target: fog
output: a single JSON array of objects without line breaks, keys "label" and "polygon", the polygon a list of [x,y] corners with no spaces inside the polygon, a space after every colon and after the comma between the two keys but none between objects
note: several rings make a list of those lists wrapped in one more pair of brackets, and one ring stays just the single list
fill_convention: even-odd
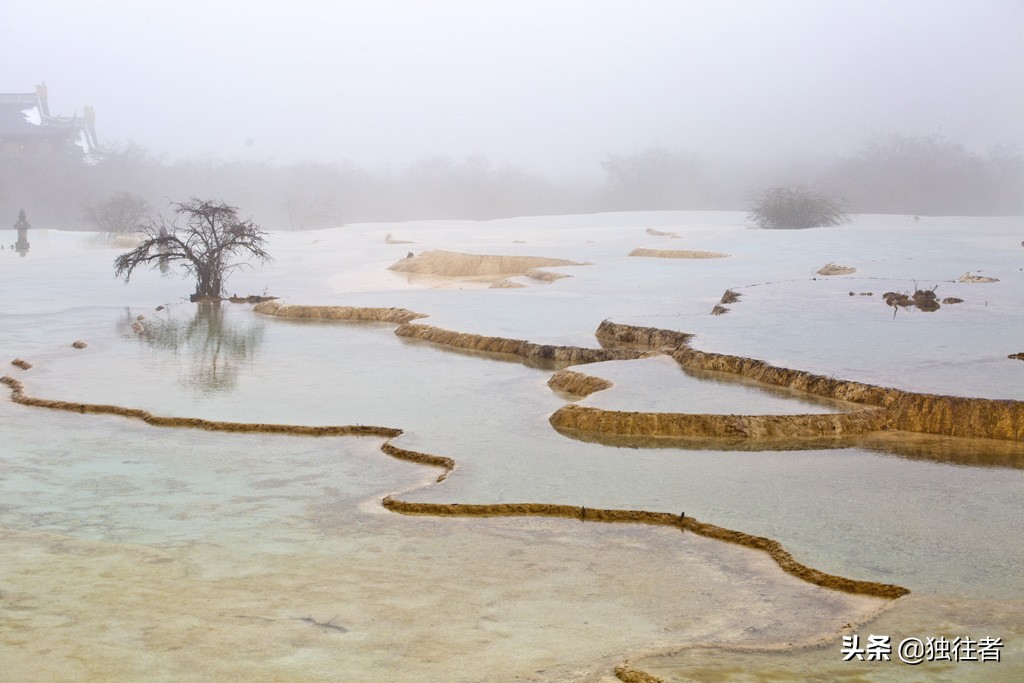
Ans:
[{"label": "fog", "polygon": [[67,0],[4,0],[0,5],[0,91],[27,92],[46,80],[54,114],[94,106],[101,141],[133,141],[174,158],[207,156],[227,160],[350,162],[362,165],[405,164],[430,156],[483,156],[555,176],[597,173],[606,153],[631,154],[653,145],[731,158],[791,159],[848,153],[874,133],[941,134],[974,150],[1024,139],[1024,5],[1018,1],[743,2],[435,1],[257,3],[210,0],[72,2]]},{"label": "fog", "polygon": [[772,2],[468,2],[294,2],[287,5],[225,1],[97,2],[0,0],[0,92],[25,93],[46,82],[51,114],[69,116],[92,106],[101,151],[85,161],[9,152],[0,155],[0,217],[26,209],[37,227],[90,228],[82,218],[115,193],[129,192],[160,208],[193,195],[227,201],[272,229],[303,229],[366,221],[677,209],[745,209],[752,192],[784,184],[814,185],[836,194],[850,212],[961,215],[1024,214],[1024,4],[1017,2],[847,2],[779,0]]}]

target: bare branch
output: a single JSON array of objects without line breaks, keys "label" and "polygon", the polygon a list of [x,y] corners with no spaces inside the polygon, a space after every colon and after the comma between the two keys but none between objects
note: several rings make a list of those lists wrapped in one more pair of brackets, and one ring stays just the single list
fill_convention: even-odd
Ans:
[{"label": "bare branch", "polygon": [[[246,266],[253,260],[265,262],[273,260],[265,248],[266,243],[265,234],[251,219],[239,220],[236,207],[192,197],[188,201],[173,204],[176,219],[169,223],[162,217],[151,220],[140,229],[145,238],[137,247],[117,257],[114,263],[116,277],[123,277],[127,283],[135,269],[141,266],[165,266],[170,263],[180,263],[188,273],[196,278],[197,284],[193,299],[222,296],[225,279],[235,269]],[[183,219],[184,226],[180,228],[176,222]]]}]

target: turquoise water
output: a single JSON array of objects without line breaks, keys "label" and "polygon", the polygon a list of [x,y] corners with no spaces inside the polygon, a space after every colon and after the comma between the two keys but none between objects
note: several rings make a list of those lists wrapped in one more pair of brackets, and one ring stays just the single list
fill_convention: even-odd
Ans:
[{"label": "turquoise water", "polygon": [[[1024,585],[1016,568],[1024,559],[1018,539],[1024,531],[1018,512],[1024,472],[1013,468],[971,467],[910,459],[858,449],[756,452],[616,448],[569,440],[551,429],[546,417],[564,402],[545,385],[552,371],[470,355],[396,337],[390,324],[300,322],[262,317],[237,304],[207,309],[180,303],[161,310],[103,308],[19,318],[19,329],[33,329],[36,369],[16,373],[32,396],[140,407],[161,415],[196,416],[216,420],[302,424],[368,424],[403,428],[398,445],[454,458],[459,465],[446,482],[403,495],[409,499],[442,502],[548,502],[687,513],[704,521],[778,539],[802,561],[828,572],[906,585],[914,590],[977,597],[1021,597]],[[629,362],[594,365],[594,374],[613,376],[620,384],[587,400],[619,409],[668,409],[674,391],[681,412],[704,405],[721,408],[732,396],[744,412],[815,412],[824,408],[738,384],[690,377],[674,368],[666,358],[638,361],[632,377]],[[116,528],[107,517],[93,519],[88,496],[118,494],[118,481],[131,479],[134,495],[175,495],[132,459],[106,460],[103,446],[72,430],[74,456],[61,475],[90,482],[73,489],[85,499],[60,497],[62,478],[52,483],[52,499],[31,489],[31,478],[9,475],[0,483],[9,510],[32,511],[32,520],[74,520],[92,534],[105,527]],[[241,436],[158,429],[121,419],[145,452],[213,450],[269,454],[283,437]],[[210,499],[253,499],[230,513],[258,520],[262,507],[250,473],[222,478],[215,467],[207,474],[217,485],[197,484],[190,489],[215,526],[224,518]],[[348,479],[347,496],[360,499],[396,488],[383,476],[371,481]],[[42,418],[50,426],[71,417],[8,406],[25,416],[23,445],[31,440],[32,421]],[[311,438],[306,448],[315,462],[346,462],[326,455],[333,447],[347,453],[346,439],[329,447]],[[162,532],[174,540],[173,525],[166,522],[135,540],[150,542]],[[648,386],[654,373],[662,376],[658,394],[646,400],[637,387]],[[310,488],[329,474],[307,463]],[[78,351],[57,339],[88,338],[89,347]],[[192,466],[219,461],[212,452],[187,462]],[[119,418],[73,418],[77,421],[97,419],[113,425]],[[146,327],[141,334],[130,329],[134,321]],[[124,512],[134,517],[141,511],[129,505]],[[19,462],[17,447],[6,461]],[[113,530],[107,540],[126,540]]]}]

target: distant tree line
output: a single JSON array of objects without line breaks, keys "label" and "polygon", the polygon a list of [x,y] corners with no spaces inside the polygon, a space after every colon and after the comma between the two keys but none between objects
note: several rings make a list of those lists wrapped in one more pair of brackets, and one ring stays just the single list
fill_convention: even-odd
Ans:
[{"label": "distant tree line", "polygon": [[[874,136],[849,157],[825,163],[782,166],[753,163],[736,169],[713,164],[694,154],[675,152],[655,147],[628,156],[608,155],[604,167],[608,179],[602,196],[607,210],[656,209],[748,209],[750,195],[767,192],[764,188],[803,187],[816,195],[815,203],[827,195],[842,200],[843,210],[852,213],[886,213],[920,215],[1024,215],[1024,154],[1020,148],[1010,146],[998,147],[981,154],[970,152],[963,145],[937,135],[912,136],[887,134]],[[781,198],[778,190],[773,197],[759,197],[770,202]],[[832,213],[834,207],[825,207],[825,213]]]},{"label": "distant tree line", "polygon": [[717,194],[705,160],[695,153],[669,150],[662,147],[651,147],[630,155],[608,154],[602,165],[606,178],[602,201],[610,210],[646,210],[709,209],[720,208],[720,198]]},{"label": "distant tree line", "polygon": [[170,162],[133,143],[111,150],[92,164],[64,157],[0,158],[0,220],[24,207],[35,226],[122,232],[112,227],[136,209],[148,206],[163,210],[179,197],[197,196],[221,198],[243,207],[262,225],[274,230],[305,230],[358,222],[453,218],[484,219],[536,214],[562,214],[596,209],[600,185],[553,181],[541,175],[509,164],[497,164],[479,156],[458,160],[436,156],[400,167],[365,168],[346,163],[329,164],[309,162],[281,165],[265,162],[193,159]]},{"label": "distant tree line", "polygon": [[936,135],[907,136],[899,135],[877,135],[864,145],[854,157],[840,161],[825,178],[827,184],[845,197],[852,211],[862,213],[900,213],[924,215],[1014,215],[1024,213],[1024,156],[1019,148],[1005,147],[993,149],[982,155],[970,152],[961,144]]},{"label": "distant tree line", "polygon": [[[120,232],[134,209],[168,207],[171,198],[194,196],[216,197],[243,207],[264,227],[275,230],[304,230],[360,222],[424,219],[486,219],[528,215],[631,210],[704,209],[745,210],[750,194],[771,187],[798,185],[819,188],[843,199],[843,209],[852,213],[893,213],[927,215],[981,215],[1024,214],[1024,155],[1018,147],[1002,147],[979,154],[940,136],[879,135],[868,141],[851,156],[827,162],[770,166],[764,163],[728,164],[692,152],[652,147],[625,154],[608,153],[602,165],[603,179],[574,181],[556,180],[523,168],[478,157],[459,159],[432,157],[399,167],[364,168],[348,163],[301,163],[284,165],[262,162],[191,159],[171,162],[133,142],[108,151],[93,164],[62,157],[0,158],[0,219],[12,222],[23,207],[37,227],[76,228]],[[110,205],[114,198],[131,199],[131,205]]]}]

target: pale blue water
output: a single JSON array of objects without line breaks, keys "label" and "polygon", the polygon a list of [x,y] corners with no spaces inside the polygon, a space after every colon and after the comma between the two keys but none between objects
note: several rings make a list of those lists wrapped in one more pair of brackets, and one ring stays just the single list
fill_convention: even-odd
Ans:
[{"label": "pale blue water", "polygon": [[[858,449],[764,452],[615,448],[569,440],[551,429],[546,417],[564,402],[545,385],[551,371],[459,353],[397,338],[388,324],[298,322],[262,317],[237,304],[204,311],[190,304],[175,304],[164,310],[113,307],[3,316],[2,353],[26,357],[37,366],[28,372],[10,368],[33,396],[145,408],[159,414],[236,421],[305,424],[371,424],[403,428],[400,445],[455,458],[459,466],[444,483],[402,495],[409,499],[451,502],[547,502],[679,512],[716,524],[778,539],[800,560],[827,572],[906,585],[912,590],[970,596],[1015,597],[1023,596],[1020,504],[1024,471],[1010,468],[970,467],[907,459]],[[273,551],[287,551],[289,539],[259,537],[261,515],[289,515],[301,521],[320,495],[326,504],[372,499],[433,474],[431,470],[394,462],[375,451],[379,440],[314,439],[223,434],[156,428],[121,418],[73,415],[17,406],[3,402],[4,440],[0,448],[0,525],[44,529],[120,542],[173,543],[185,542],[200,515],[211,535],[245,536]],[[701,403],[702,386],[714,407],[732,398],[747,408],[775,412],[822,410],[745,386],[672,375],[666,360],[640,361],[633,382],[639,387],[660,367],[686,410]],[[617,399],[622,407],[666,409],[664,396],[646,402],[642,392],[631,389]],[[629,363],[603,367],[629,389]],[[137,335],[130,326],[139,314],[147,331]],[[72,339],[88,340],[87,349],[71,349]]]}]

